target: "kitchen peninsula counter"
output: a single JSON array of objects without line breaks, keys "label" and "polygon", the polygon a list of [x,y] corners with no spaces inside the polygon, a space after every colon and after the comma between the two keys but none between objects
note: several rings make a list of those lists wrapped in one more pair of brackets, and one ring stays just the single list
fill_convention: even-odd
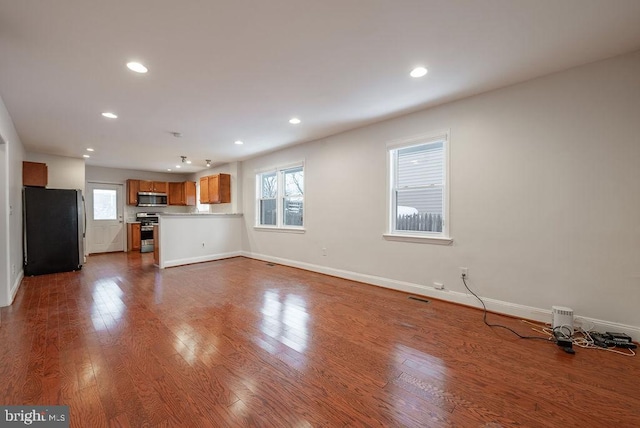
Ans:
[{"label": "kitchen peninsula counter", "polygon": [[154,258],[156,263],[161,269],[176,266],[222,259],[241,255],[242,213],[227,214],[221,213],[165,213],[159,215],[159,221],[157,226],[155,241],[158,253]]}]

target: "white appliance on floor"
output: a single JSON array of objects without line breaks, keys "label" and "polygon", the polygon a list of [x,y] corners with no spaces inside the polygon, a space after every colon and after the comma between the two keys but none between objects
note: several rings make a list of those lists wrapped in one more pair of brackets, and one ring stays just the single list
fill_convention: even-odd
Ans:
[{"label": "white appliance on floor", "polygon": [[552,326],[555,332],[556,327],[558,327],[560,331],[570,336],[574,334],[573,321],[574,314],[573,309],[567,307],[559,306],[552,306]]}]

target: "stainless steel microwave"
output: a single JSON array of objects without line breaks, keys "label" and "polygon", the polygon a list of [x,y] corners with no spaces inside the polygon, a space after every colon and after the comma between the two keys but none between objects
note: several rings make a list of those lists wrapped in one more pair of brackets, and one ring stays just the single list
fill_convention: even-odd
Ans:
[{"label": "stainless steel microwave", "polygon": [[144,207],[158,207],[167,206],[168,202],[167,194],[162,193],[146,192],[138,192],[138,201],[137,206]]}]

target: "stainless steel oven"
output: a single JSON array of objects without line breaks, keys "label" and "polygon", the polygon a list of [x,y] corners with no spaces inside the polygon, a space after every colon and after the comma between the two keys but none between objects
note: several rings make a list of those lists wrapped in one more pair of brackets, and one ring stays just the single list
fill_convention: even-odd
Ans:
[{"label": "stainless steel oven", "polygon": [[136,220],[140,222],[141,226],[141,252],[153,252],[154,248],[153,229],[154,224],[158,224],[158,213],[136,213]]}]

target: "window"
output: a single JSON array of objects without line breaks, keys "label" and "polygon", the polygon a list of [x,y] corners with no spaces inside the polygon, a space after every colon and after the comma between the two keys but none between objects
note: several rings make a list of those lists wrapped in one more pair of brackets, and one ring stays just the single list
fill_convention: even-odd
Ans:
[{"label": "window", "polygon": [[93,214],[94,220],[117,220],[117,190],[101,189],[93,189]]},{"label": "window", "polygon": [[301,229],[304,225],[304,168],[302,164],[290,167],[277,169],[256,174],[257,198],[257,218],[256,225],[260,227],[283,228],[294,228]]},{"label": "window", "polygon": [[260,190],[259,205],[259,225],[268,225],[277,226],[277,205],[276,201],[277,197],[277,173],[275,172],[266,173],[259,175]]},{"label": "window", "polygon": [[384,236],[402,235],[415,237],[448,238],[447,222],[448,210],[447,168],[448,138],[446,134],[435,137],[425,137],[412,139],[389,147],[390,172],[389,219],[389,234]]},{"label": "window", "polygon": [[286,226],[303,226],[303,206],[304,200],[303,189],[304,181],[303,166],[282,171],[284,184],[283,195],[283,224]]}]

